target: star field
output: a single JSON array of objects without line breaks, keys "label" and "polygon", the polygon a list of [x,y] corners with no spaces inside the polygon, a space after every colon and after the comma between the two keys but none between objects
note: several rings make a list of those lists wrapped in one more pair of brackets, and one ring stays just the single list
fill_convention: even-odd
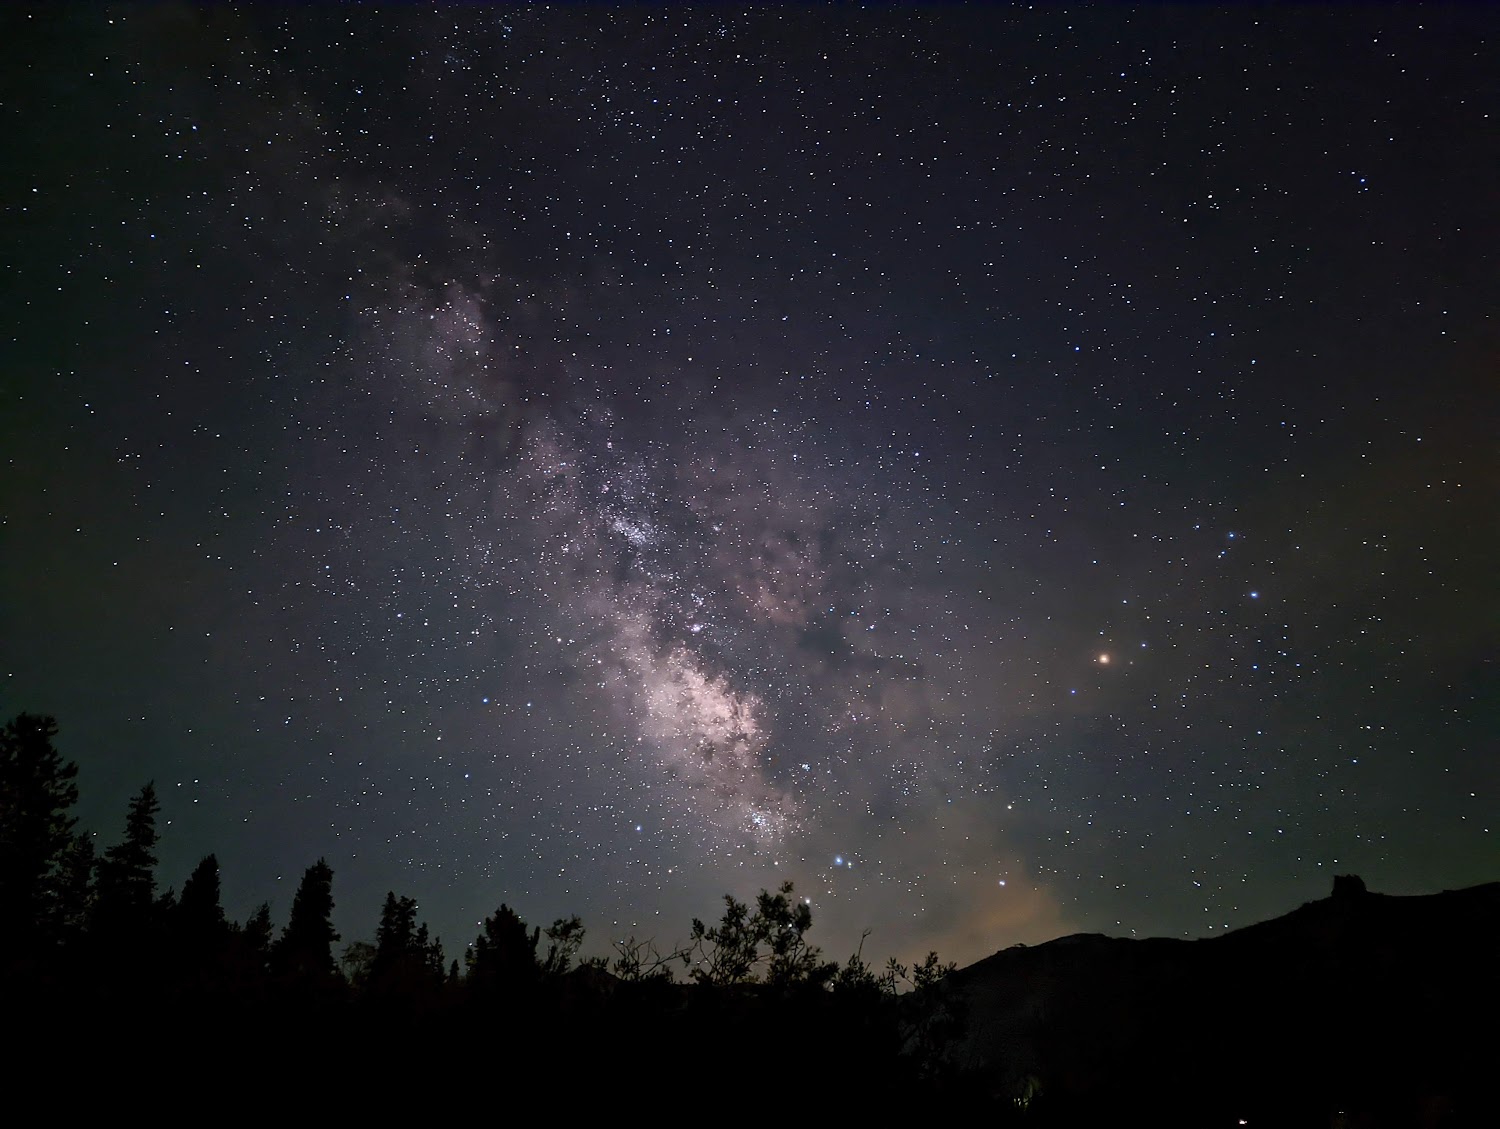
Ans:
[{"label": "star field", "polygon": [[231,917],[268,898],[282,923],[303,867],[328,857],[345,941],[371,934],[386,889],[412,896],[453,951],[502,900],[536,923],[580,913],[594,952],[630,932],[674,943],[719,899],[794,880],[828,948],[958,959],[1077,931],[1204,936],[1326,894],[1336,871],[1396,894],[1495,880],[1500,718],[1495,672],[1500,148],[1495,16],[1485,10],[808,10],[489,8],[414,11],[75,8],[9,11],[3,209],[7,327],[0,421],[0,703],[59,718],[62,754],[79,762],[82,822],[113,843],[130,793],[153,777],[163,800],[162,886],[217,851]]}]

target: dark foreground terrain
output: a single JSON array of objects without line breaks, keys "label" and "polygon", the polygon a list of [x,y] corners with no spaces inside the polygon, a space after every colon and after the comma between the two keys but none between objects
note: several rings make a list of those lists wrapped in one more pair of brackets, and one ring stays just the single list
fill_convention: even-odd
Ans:
[{"label": "dark foreground terrain", "polygon": [[9,1057],[12,1096],[35,1090],[88,1103],[151,1086],[196,1103],[263,1102],[262,1115],[299,1103],[324,1115],[413,1116],[480,1106],[500,1121],[541,1102],[545,1120],[793,1121],[829,1113],[874,1121],[964,1117],[1018,1125],[1487,1126],[1499,1124],[1500,883],[1415,898],[1367,893],[1358,879],[1340,879],[1333,895],[1278,918],[1210,940],[1126,940],[1086,934],[1001,952],[917,990],[895,995],[880,979],[735,984],[623,979],[596,962],[554,976],[513,965],[504,976],[371,981],[260,978],[259,970],[204,967],[194,983],[157,969],[154,985],[116,961],[8,988],[7,1025],[25,1040]]},{"label": "dark foreground terrain", "polygon": [[1010,948],[949,976],[942,986],[966,1016],[954,1059],[987,1079],[991,1088],[1064,1122],[1101,1124],[1126,1111],[1162,1123],[1281,1125],[1497,1125],[1500,1116],[1500,883],[1425,896],[1397,897],[1367,892],[1358,877],[1336,879],[1333,894],[1274,919],[1206,940],[1130,940],[1079,934],[1031,948]]}]

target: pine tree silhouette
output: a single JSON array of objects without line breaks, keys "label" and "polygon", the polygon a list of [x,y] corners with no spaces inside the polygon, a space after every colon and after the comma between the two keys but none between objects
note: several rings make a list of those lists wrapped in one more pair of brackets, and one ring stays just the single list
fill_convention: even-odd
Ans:
[{"label": "pine tree silhouette", "polygon": [[153,934],[158,923],[156,909],[155,848],[158,841],[155,820],[160,808],[153,784],[148,782],[130,802],[124,840],[106,850],[97,867],[98,877],[92,917],[91,936],[108,963],[136,961],[156,945],[158,939]]},{"label": "pine tree silhouette", "polygon": [[418,905],[414,899],[388,892],[382,911],[368,970],[368,991],[374,996],[388,1001],[397,1000],[413,1003],[432,998],[443,985],[444,966],[441,942],[430,940],[427,924],[417,922]]},{"label": "pine tree silhouette", "polygon": [[508,905],[502,904],[495,914],[484,918],[483,929],[466,955],[470,985],[479,992],[524,991],[534,986],[540,975],[536,956],[540,935],[540,927],[528,931],[526,924]]},{"label": "pine tree silhouette", "polygon": [[231,934],[220,900],[220,876],[216,856],[211,854],[201,860],[187,880],[169,916],[179,977],[187,980],[200,989],[207,989],[222,972]]},{"label": "pine tree silhouette", "polygon": [[7,967],[13,960],[37,956],[43,945],[58,938],[48,936],[49,926],[60,920],[60,892],[68,885],[64,871],[67,856],[74,843],[72,830],[76,821],[68,813],[77,800],[76,763],[64,762],[52,744],[58,730],[54,718],[22,714],[8,722],[0,733],[0,959]]},{"label": "pine tree silhouette", "polygon": [[271,950],[272,971],[293,991],[316,996],[325,995],[341,984],[333,952],[333,944],[340,939],[332,924],[331,916],[334,906],[332,891],[333,872],[325,860],[321,858],[306,870],[294,898],[287,926]]}]

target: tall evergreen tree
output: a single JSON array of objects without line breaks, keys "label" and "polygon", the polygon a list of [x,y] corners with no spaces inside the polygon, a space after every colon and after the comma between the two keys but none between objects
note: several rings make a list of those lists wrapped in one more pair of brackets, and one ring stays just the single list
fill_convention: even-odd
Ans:
[{"label": "tall evergreen tree", "polygon": [[239,974],[244,980],[253,982],[262,979],[269,970],[271,950],[273,946],[273,927],[271,921],[269,903],[263,902],[243,925],[231,925],[231,947]]},{"label": "tall evergreen tree", "polygon": [[417,902],[409,897],[397,897],[393,891],[387,894],[377,929],[372,971],[372,977],[378,981],[409,961],[416,948],[416,922]]},{"label": "tall evergreen tree", "polygon": [[66,941],[76,941],[85,931],[93,909],[94,899],[94,877],[97,864],[93,840],[89,835],[80,833],[72,836],[60,863],[55,885],[55,901],[52,907],[54,935]]},{"label": "tall evergreen tree", "polygon": [[441,937],[431,938],[428,927],[425,921],[419,925],[415,940],[415,955],[419,960],[428,980],[434,984],[441,983],[444,977],[445,957]]},{"label": "tall evergreen tree", "polygon": [[141,931],[151,918],[156,899],[155,850],[158,839],[155,822],[160,806],[152,783],[148,782],[130,802],[124,840],[107,850],[99,863],[95,903],[95,928],[110,941],[114,935]]},{"label": "tall evergreen tree", "polygon": [[34,953],[47,934],[47,924],[57,918],[58,889],[66,855],[73,844],[74,819],[68,813],[77,800],[76,763],[64,762],[52,744],[58,730],[54,718],[22,714],[8,722],[0,733],[0,956],[15,957]]},{"label": "tall evergreen tree", "polygon": [[332,945],[340,939],[331,921],[334,904],[331,890],[333,873],[326,861],[321,858],[305,872],[294,898],[287,926],[271,951],[272,970],[282,976],[308,983],[334,981],[338,975]]},{"label": "tall evergreen tree", "polygon": [[483,930],[466,954],[470,984],[479,991],[524,989],[535,984],[539,978],[540,972],[536,954],[540,936],[540,927],[528,931],[525,921],[503,903],[495,914],[484,918]]},{"label": "tall evergreen tree", "polygon": [[430,940],[426,923],[418,924],[416,918],[418,907],[414,899],[389,892],[383,906],[369,971],[370,989],[377,994],[415,997],[434,990],[442,984],[444,965],[441,942]]},{"label": "tall evergreen tree", "polygon": [[229,928],[220,900],[220,878],[216,855],[210,854],[201,860],[185,883],[171,913],[172,927],[179,949],[179,959],[192,966],[200,967],[215,961],[222,952],[229,936]]},{"label": "tall evergreen tree", "polygon": [[156,898],[156,817],[160,809],[153,784],[147,783],[130,801],[123,840],[106,850],[96,866],[96,880],[87,937],[90,959],[85,971],[96,978],[97,988],[120,998],[142,999],[161,989],[160,976],[171,967],[166,926],[171,919],[170,904],[174,899],[170,891],[162,903]]}]

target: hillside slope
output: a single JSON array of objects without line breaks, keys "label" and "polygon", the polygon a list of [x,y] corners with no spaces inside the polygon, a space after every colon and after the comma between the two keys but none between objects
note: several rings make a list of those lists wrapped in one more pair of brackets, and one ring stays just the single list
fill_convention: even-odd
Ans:
[{"label": "hillside slope", "polygon": [[1500,1124],[1478,1115],[1493,1110],[1496,1081],[1500,1076],[1500,883],[1424,896],[1398,897],[1366,892],[1359,879],[1343,878],[1330,896],[1274,919],[1206,940],[1134,940],[1075,934],[1036,947],[1006,949],[951,975],[946,990],[964,1017],[964,1035],[954,1054],[959,1062],[984,1072],[995,1091],[1073,1119],[1106,1112],[1148,1114],[1158,1123],[1358,1125]]}]

